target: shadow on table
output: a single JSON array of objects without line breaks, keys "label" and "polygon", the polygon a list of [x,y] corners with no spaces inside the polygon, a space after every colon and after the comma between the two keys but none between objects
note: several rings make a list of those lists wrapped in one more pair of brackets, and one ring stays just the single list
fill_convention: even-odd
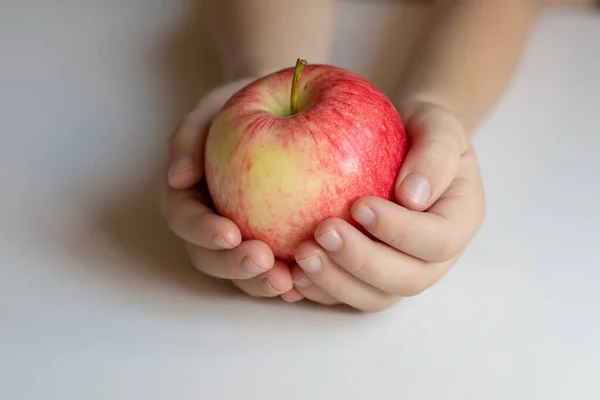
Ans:
[{"label": "shadow on table", "polygon": [[[108,254],[115,259],[112,270],[103,272],[119,280],[117,286],[123,285],[129,290],[139,287],[156,286],[158,290],[174,291],[196,297],[200,300],[238,301],[242,303],[285,303],[279,298],[252,298],[242,293],[227,282],[220,282],[202,274],[194,268],[186,253],[183,242],[171,232],[160,214],[157,200],[158,184],[149,183],[135,192],[115,198],[114,203],[107,203],[95,222],[94,228],[102,240],[102,245],[93,244],[93,249],[104,257]],[[356,313],[348,307],[325,307],[306,301],[288,306],[290,307],[317,310],[321,312]],[[221,308],[213,302],[210,307]]]},{"label": "shadow on table", "polygon": [[[127,285],[127,289],[136,290],[136,284],[165,286],[170,284],[178,290],[183,289],[205,298],[210,297],[234,296],[237,291],[204,276],[194,269],[186,254],[182,241],[169,230],[160,214],[158,199],[159,189],[158,180],[165,174],[157,162],[165,159],[169,131],[162,131],[163,125],[148,142],[156,143],[146,161],[148,180],[126,192],[122,192],[102,206],[92,224],[89,243],[79,243],[77,250],[84,257],[94,257],[101,260],[104,269],[99,275],[117,282],[116,286]],[[218,83],[220,79],[216,57],[210,43],[203,15],[203,1],[198,0],[190,3],[190,8],[182,18],[156,47],[149,60],[139,60],[157,66],[156,76],[165,82],[159,86],[167,88],[168,108],[164,110],[165,114],[158,116],[157,121],[171,121],[174,128],[179,119],[194,106],[201,96]]]}]

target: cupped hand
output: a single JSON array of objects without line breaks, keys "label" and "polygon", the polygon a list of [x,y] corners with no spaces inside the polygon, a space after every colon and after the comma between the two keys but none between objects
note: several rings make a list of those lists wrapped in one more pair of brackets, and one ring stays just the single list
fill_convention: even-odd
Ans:
[{"label": "cupped hand", "polygon": [[399,173],[395,192],[397,203],[374,197],[361,198],[352,205],[352,217],[376,239],[372,239],[344,220],[334,218],[323,221],[315,230],[314,239],[303,243],[298,248],[295,256],[297,263],[292,268],[295,290],[308,299],[323,304],[345,304],[363,311],[379,311],[397,302],[400,298],[419,294],[440,280],[457,260],[483,221],[485,213],[484,195],[476,156],[468,136],[457,117],[445,108],[431,104],[420,104],[408,115],[407,126],[411,147]]},{"label": "cupped hand", "polygon": [[294,289],[289,267],[275,259],[272,251],[264,242],[253,240],[243,241],[239,229],[234,222],[215,213],[211,206],[210,198],[204,179],[204,148],[210,122],[226,101],[238,90],[250,82],[250,80],[237,80],[214,90],[202,99],[198,104],[182,121],[170,137],[168,169],[164,183],[161,200],[162,213],[169,226],[175,234],[185,241],[188,253],[195,267],[200,271],[212,277],[228,280],[244,292],[252,296],[261,297],[275,297],[285,293],[288,298],[297,299],[301,297]]}]

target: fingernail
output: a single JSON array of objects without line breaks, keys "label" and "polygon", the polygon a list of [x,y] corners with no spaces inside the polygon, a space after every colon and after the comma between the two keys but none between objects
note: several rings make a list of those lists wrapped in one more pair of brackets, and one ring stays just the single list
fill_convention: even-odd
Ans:
[{"label": "fingernail", "polygon": [[305,271],[309,273],[317,273],[321,271],[323,267],[322,261],[318,255],[314,255],[316,256],[313,256],[303,260],[297,261],[299,266]]},{"label": "fingernail", "polygon": [[312,281],[307,277],[305,276],[293,282],[296,287],[305,288],[306,288],[312,285]]},{"label": "fingernail", "polygon": [[281,295],[282,299],[287,302],[292,303],[294,303],[303,299],[303,296],[296,290],[292,290]]},{"label": "fingernail", "polygon": [[372,209],[368,207],[364,206],[357,209],[352,215],[353,219],[362,225],[367,226],[372,225],[375,219],[375,215]]},{"label": "fingernail", "polygon": [[300,270],[294,269],[292,275],[293,280],[294,284],[295,287],[304,288],[306,288],[312,285],[312,282],[308,277],[304,271],[305,270],[299,269]]},{"label": "fingernail", "polygon": [[281,298],[285,301],[289,303],[294,303],[295,301],[295,299],[293,298],[289,298],[287,294],[285,293],[283,294],[282,294]]},{"label": "fingernail", "polygon": [[224,238],[221,234],[217,234],[213,236],[213,241],[214,245],[222,249],[230,249],[234,247],[233,245],[228,242],[225,238],[226,236],[229,240],[228,236],[226,233]]},{"label": "fingernail", "polygon": [[336,230],[332,230],[316,238],[316,241],[326,250],[331,252],[340,250],[343,244],[342,239],[340,235]]},{"label": "fingernail", "polygon": [[255,275],[266,271],[255,264],[247,257],[246,257],[242,260],[241,265],[241,267],[243,271],[249,274]]},{"label": "fingernail", "polygon": [[414,174],[410,174],[403,180],[400,186],[401,192],[405,194],[411,201],[417,204],[426,204],[430,197],[432,189],[430,184],[428,180],[423,176]]},{"label": "fingernail", "polygon": [[178,158],[171,164],[169,172],[169,177],[172,178],[176,175],[182,171],[188,170],[194,167],[194,159],[190,156],[186,155]]},{"label": "fingernail", "polygon": [[282,294],[283,292],[278,291],[272,287],[272,286],[266,277],[261,282],[261,289],[267,294],[274,294],[272,295],[278,294]]}]

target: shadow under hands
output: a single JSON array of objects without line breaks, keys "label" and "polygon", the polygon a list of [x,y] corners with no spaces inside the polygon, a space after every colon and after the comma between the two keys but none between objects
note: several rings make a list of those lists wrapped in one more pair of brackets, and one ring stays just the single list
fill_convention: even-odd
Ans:
[{"label": "shadow under hands", "polygon": [[97,217],[95,229],[100,236],[103,246],[109,246],[108,252],[103,250],[102,254],[110,254],[116,259],[108,265],[116,267],[106,272],[127,282],[129,278],[161,287],[172,286],[177,290],[182,290],[203,297],[218,297],[234,295],[237,291],[198,272],[193,266],[188,256],[183,242],[170,231],[160,212],[158,202],[158,184],[148,183],[129,193],[124,193],[105,205]]},{"label": "shadow under hands", "polygon": [[[92,236],[99,235],[100,244],[89,243],[83,246],[85,256],[100,257],[109,267],[104,276],[114,276],[125,284],[130,284],[129,278],[163,287],[165,283],[200,296],[230,296],[239,292],[229,286],[207,277],[195,270],[186,253],[184,243],[172,233],[161,216],[159,203],[160,181],[165,174],[162,162],[166,156],[169,131],[151,132],[157,136],[148,140],[155,143],[144,162],[147,166],[148,179],[110,199],[100,207],[93,224]],[[157,76],[163,77],[167,88],[164,115],[156,116],[159,121],[169,121],[174,127],[179,119],[192,108],[203,95],[220,81],[218,63],[210,42],[203,13],[203,0],[191,1],[182,19],[157,47],[149,61],[158,66]]]}]

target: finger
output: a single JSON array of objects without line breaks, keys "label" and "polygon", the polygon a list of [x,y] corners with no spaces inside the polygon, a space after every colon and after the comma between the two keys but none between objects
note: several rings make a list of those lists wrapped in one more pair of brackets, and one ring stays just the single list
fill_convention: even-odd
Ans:
[{"label": "finger", "polygon": [[215,89],[201,100],[196,106],[181,122],[172,134],[170,140],[169,167],[168,182],[174,189],[187,189],[197,183],[203,175],[204,159],[204,147],[209,128],[210,122],[219,111],[230,96],[252,81],[252,78],[245,78],[232,81]]},{"label": "finger", "polygon": [[456,178],[448,189],[436,203],[430,208],[429,213],[441,216],[447,221],[448,230],[454,237],[454,243],[450,242],[446,246],[450,249],[457,244],[459,248],[469,242],[481,225],[485,217],[485,201],[479,168],[474,150],[471,147],[463,157]]},{"label": "finger", "polygon": [[162,209],[163,216],[171,230],[182,239],[195,245],[209,249],[230,249],[239,245],[242,240],[241,233],[235,222],[216,214],[206,205],[198,201],[196,194],[193,190],[179,190],[167,189]]},{"label": "finger", "polygon": [[196,117],[187,116],[180,124],[172,135],[170,140],[168,181],[170,186],[176,189],[187,189],[199,182],[203,175],[204,159],[204,155],[203,151],[209,127],[208,122]]},{"label": "finger", "polygon": [[232,280],[232,283],[241,290],[250,295],[256,297],[274,297],[279,296],[293,289],[293,283],[289,269],[285,264],[279,261],[276,261],[272,269],[260,275],[250,279]]},{"label": "finger", "polygon": [[291,290],[281,295],[282,299],[286,301],[286,302],[293,303],[303,300],[305,298],[299,290],[295,288],[292,288]]},{"label": "finger", "polygon": [[394,203],[375,197],[365,197],[358,200],[352,205],[352,217],[376,238],[405,253],[422,260],[437,263],[448,261],[460,253],[468,243],[483,221],[485,213],[485,202],[481,185],[481,179],[474,151],[470,148],[462,157],[454,181],[427,213],[409,210]]},{"label": "finger", "polygon": [[356,201],[352,207],[352,218],[360,224],[377,239],[402,252],[425,261],[437,263],[447,261],[456,255],[467,243],[467,238],[457,235],[453,224],[443,216],[427,212],[412,211],[397,204],[377,197],[365,197]]},{"label": "finger", "polygon": [[226,250],[214,250],[196,246],[189,243],[186,244],[189,255],[195,267],[200,271],[210,276],[227,279],[246,279],[260,275],[274,268],[275,261],[273,254],[268,245],[260,241],[252,240],[243,242],[234,249]]},{"label": "finger", "polygon": [[312,302],[328,306],[332,306],[344,304],[330,295],[317,285],[313,285],[309,286],[310,287],[296,289],[301,293],[303,297]]},{"label": "finger", "polygon": [[466,151],[468,143],[467,136],[459,121],[451,112],[436,106],[423,106],[408,119],[407,130],[411,144],[409,151],[399,173],[396,188],[396,199],[398,203],[410,209],[420,211],[428,209],[441,195],[448,187],[454,178],[462,154]]},{"label": "finger", "polygon": [[315,231],[316,240],[330,258],[352,275],[384,292],[395,294],[404,297],[418,295],[442,277],[455,260],[453,259],[443,263],[431,264],[403,253],[381,242],[373,241],[347,222],[341,219],[329,219],[320,224]]},{"label": "finger", "polygon": [[321,288],[313,283],[300,267],[299,265],[295,264],[290,269],[295,288],[307,299],[314,302],[325,305],[337,305],[342,303],[326,292]]},{"label": "finger", "polygon": [[[316,242],[308,241],[303,243],[298,247],[296,255],[296,261],[314,284],[318,286],[332,297],[352,307],[362,311],[373,312],[379,311],[388,307],[396,301],[398,297],[385,292],[363,281],[358,279],[339,265],[329,257],[320,248]],[[309,298],[308,290],[303,290],[303,294]]]}]

